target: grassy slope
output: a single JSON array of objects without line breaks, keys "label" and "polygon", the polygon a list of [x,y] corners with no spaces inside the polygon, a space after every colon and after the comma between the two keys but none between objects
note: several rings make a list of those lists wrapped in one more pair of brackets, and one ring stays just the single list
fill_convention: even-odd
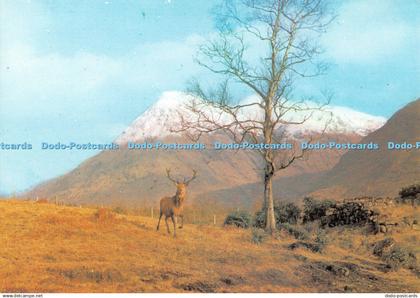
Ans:
[{"label": "grassy slope", "polygon": [[[381,262],[370,254],[367,242],[371,243],[385,236],[361,236],[358,230],[329,230],[329,236],[332,240],[323,254],[312,253],[304,249],[288,250],[287,245],[296,241],[285,234],[278,239],[268,240],[260,245],[252,244],[250,231],[210,226],[186,225],[176,240],[168,236],[163,228],[159,233],[155,231],[156,219],[119,215],[114,219],[96,220],[95,209],[59,206],[0,200],[0,292],[178,292],[182,291],[253,292],[293,292],[342,291],[346,288],[358,292],[382,291],[420,292],[419,279],[410,271],[402,269],[397,272],[383,273],[379,269]],[[354,263],[359,268],[346,277],[339,276],[319,268],[320,262],[329,264]],[[410,243],[415,249],[419,241],[418,231],[405,230],[395,235],[395,239]]]}]

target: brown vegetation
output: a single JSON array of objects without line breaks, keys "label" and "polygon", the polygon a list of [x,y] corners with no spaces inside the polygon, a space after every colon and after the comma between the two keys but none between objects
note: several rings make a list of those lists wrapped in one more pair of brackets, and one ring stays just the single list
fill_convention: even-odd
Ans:
[{"label": "brown vegetation", "polygon": [[104,207],[98,209],[94,216],[97,221],[98,222],[107,223],[111,222],[115,220],[115,213],[112,211],[106,208],[102,208]]},{"label": "brown vegetation", "polygon": [[38,199],[34,202],[41,204],[49,203],[48,202],[48,200],[43,198],[44,199]]},{"label": "brown vegetation", "polygon": [[[325,236],[328,240],[322,252],[314,252],[304,244],[297,244],[290,248],[297,240],[284,229],[275,238],[265,237],[262,230],[248,230],[229,227],[185,224],[185,232],[175,239],[154,231],[156,219],[122,214],[106,209],[72,207],[14,201],[0,201],[0,292],[345,292],[416,292],[420,290],[416,271],[403,267],[390,270],[386,262],[394,262],[396,254],[391,254],[385,259],[373,254],[376,243],[390,236],[401,247],[419,257],[420,249],[418,245],[420,238],[417,230],[407,225],[400,225],[386,234],[366,234],[362,227],[341,227],[327,228]],[[379,210],[381,214],[397,222],[403,222],[404,218],[415,219],[418,212],[409,205],[399,205],[394,208]],[[317,244],[316,238],[322,238],[316,226],[309,222],[304,226],[311,239],[298,241]]]}]

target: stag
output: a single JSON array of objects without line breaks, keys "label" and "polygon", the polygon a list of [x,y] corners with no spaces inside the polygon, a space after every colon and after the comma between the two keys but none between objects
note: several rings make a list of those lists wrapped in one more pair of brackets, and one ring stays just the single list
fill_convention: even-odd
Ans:
[{"label": "stag", "polygon": [[186,196],[186,189],[190,182],[196,178],[196,170],[193,170],[193,176],[189,179],[184,178],[182,182],[171,177],[170,169],[166,169],[167,178],[174,183],[177,189],[176,194],[171,197],[163,197],[160,201],[160,211],[159,220],[157,226],[157,230],[159,230],[160,222],[163,215],[165,215],[165,221],[167,229],[168,234],[170,234],[170,231],[168,223],[168,219],[171,218],[173,224],[174,230],[174,237],[176,237],[176,233],[177,217],[181,218],[181,224],[178,228],[183,228],[184,217],[183,216],[183,207]]}]

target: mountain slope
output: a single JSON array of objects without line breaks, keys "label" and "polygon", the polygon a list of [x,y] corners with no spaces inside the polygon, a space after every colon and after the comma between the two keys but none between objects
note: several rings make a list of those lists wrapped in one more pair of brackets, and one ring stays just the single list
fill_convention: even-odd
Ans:
[{"label": "mountain slope", "polygon": [[[308,195],[323,198],[332,198],[336,199],[351,198],[358,196],[384,196],[395,197],[401,188],[420,181],[420,150],[413,149],[409,151],[405,150],[391,151],[386,148],[388,141],[414,143],[420,141],[420,100],[416,100],[395,113],[384,126],[361,139],[359,143],[367,143],[371,142],[380,144],[380,149],[373,151],[350,151],[344,154],[335,166],[326,171],[308,172],[291,176],[281,174],[276,176],[273,185],[273,193],[276,200],[296,200]],[[263,185],[257,182],[218,190],[203,194],[202,198],[209,200],[220,197],[234,197],[243,199],[229,200],[229,207],[233,208],[238,205],[250,208],[254,207],[256,201],[261,201],[261,195],[263,191]],[[246,195],[255,199],[250,201],[245,199]]]},{"label": "mountain slope", "polygon": [[420,180],[420,152],[418,149],[404,150],[387,150],[387,142],[404,143],[402,142],[413,143],[420,141],[420,98],[403,108],[393,115],[385,125],[376,131],[373,132],[360,141],[364,143],[374,142],[380,144],[380,149],[376,151],[351,151],[342,156],[338,164],[322,178],[317,188],[316,194],[324,196],[330,196],[330,192],[340,196],[349,197],[360,195],[387,196],[393,196],[397,194],[398,190],[402,187]]},{"label": "mountain slope", "polygon": [[394,114],[384,126],[368,135],[360,141],[364,143],[374,142],[380,144],[380,149],[373,151],[349,151],[341,157],[340,161],[334,168],[319,179],[314,194],[322,196],[352,197],[361,195],[384,196],[395,196],[401,187],[420,181],[420,150],[416,149],[406,150],[387,150],[387,142],[401,143],[405,142],[414,144],[420,140],[420,99],[417,99]]},{"label": "mountain slope", "polygon": [[[103,152],[87,160],[70,173],[47,182],[35,188],[30,194],[31,196],[48,197],[56,197],[61,201],[72,202],[78,204],[85,203],[136,206],[143,206],[150,203],[155,204],[159,198],[174,192],[174,185],[165,177],[165,169],[169,167],[177,178],[187,177],[192,174],[192,169],[196,169],[199,175],[189,189],[192,198],[196,192],[216,190],[224,185],[238,185],[258,179],[255,170],[257,161],[255,157],[244,151],[236,152],[215,152],[211,150],[195,151],[145,151],[121,149],[120,150]],[[188,142],[183,137],[174,138],[169,137],[164,140],[170,142]],[[235,169],[240,168],[244,170],[240,172]],[[225,175],[220,175],[222,170]]]},{"label": "mountain slope", "polygon": [[[163,143],[191,143],[183,134],[171,132],[171,129],[179,124],[179,113],[189,113],[182,105],[189,97],[179,92],[165,92],[158,101],[135,120],[116,140],[122,149],[115,151],[105,151],[89,159],[67,174],[37,186],[26,195],[30,197],[45,197],[78,204],[100,204],[138,206],[156,205],[160,197],[174,192],[173,186],[165,176],[165,168],[171,168],[173,173],[183,177],[191,174],[192,169],[197,169],[198,177],[189,188],[189,203],[214,200],[227,205],[238,199],[251,206],[256,199],[252,193],[234,194],[222,191],[217,198],[206,195],[219,191],[239,187],[246,184],[260,182],[262,173],[261,158],[252,151],[212,150],[209,145],[206,150],[127,150],[127,142],[159,141]],[[333,138],[339,141],[357,142],[364,134],[381,126],[385,120],[380,117],[375,117],[345,108],[335,107],[325,113],[319,113],[304,125],[289,128],[294,135],[304,136],[310,133],[315,134],[324,127],[325,121],[329,120],[328,116],[332,112],[331,125],[325,138]],[[345,151],[326,150],[318,152],[310,152],[308,160],[298,162],[281,173],[280,177],[322,172],[331,169]],[[231,142],[228,137],[218,134],[213,134],[202,137],[201,142],[211,145],[214,141]]]}]

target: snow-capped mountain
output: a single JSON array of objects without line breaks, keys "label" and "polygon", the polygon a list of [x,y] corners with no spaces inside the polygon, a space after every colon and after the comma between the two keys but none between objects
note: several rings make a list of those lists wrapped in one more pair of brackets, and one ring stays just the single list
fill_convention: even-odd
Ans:
[{"label": "snow-capped mountain", "polygon": [[[105,150],[83,162],[78,167],[66,174],[39,185],[28,193],[27,197],[42,197],[77,204],[124,206],[146,208],[157,205],[161,197],[174,193],[173,185],[166,177],[165,168],[173,169],[174,174],[183,177],[190,175],[192,169],[196,169],[199,175],[189,189],[188,204],[208,207],[237,208],[254,208],[256,203],[262,192],[261,176],[263,167],[259,155],[246,150],[152,150],[130,150],[121,147],[121,150]],[[330,107],[329,111],[333,114],[329,130],[338,132],[321,136],[321,142],[333,139],[339,143],[367,143],[372,142],[380,144],[380,150],[361,151],[333,150],[313,150],[308,152],[307,158],[298,161],[283,171],[277,173],[274,190],[276,198],[295,200],[316,191],[315,196],[337,197],[341,199],[348,195],[392,195],[402,186],[412,184],[418,176],[418,153],[414,151],[389,151],[384,144],[390,140],[414,142],[419,134],[420,101],[417,100],[395,114],[379,129],[386,119],[365,114],[343,107]],[[169,136],[165,141],[189,142],[184,136],[170,136],[172,126],[178,124],[178,113],[187,99],[184,94],[177,92],[166,92],[155,104],[136,120],[118,139],[119,143],[151,137]],[[331,118],[320,112],[304,125],[294,127],[299,131],[305,128],[312,131],[324,127],[323,120]],[[202,137],[204,143],[213,141],[213,136],[207,135]],[[231,140],[225,136],[218,136],[223,143]],[[376,130],[365,137],[361,136],[371,130]]]},{"label": "snow-capped mountain", "polygon": [[[173,130],[180,127],[180,114],[187,119],[191,119],[195,116],[184,105],[193,99],[192,97],[182,92],[174,91],[168,91],[163,93],[156,103],[154,104],[135,120],[115,141],[119,144],[124,144],[131,141],[139,141],[151,138],[163,138],[167,136],[176,134]],[[364,113],[346,107],[334,106],[330,106],[321,111],[315,110],[310,118],[302,124],[298,125],[288,125],[287,130],[294,135],[321,132],[326,128],[326,132],[330,133],[349,134],[355,134],[363,136],[383,126],[387,122],[385,118]],[[254,107],[249,107],[244,113],[243,117],[257,119],[261,119],[261,110]],[[296,121],[303,119],[309,112],[291,112],[284,118],[289,121],[293,120]],[[243,102],[256,102],[256,97],[247,97]],[[207,112],[213,114],[219,112],[209,108]],[[225,121],[232,120],[226,116]],[[310,107],[311,103],[306,105]]]},{"label": "snow-capped mountain", "polygon": [[155,103],[136,119],[132,123],[129,127],[127,127],[121,135],[117,138],[116,143],[123,144],[132,141],[136,141],[149,138],[164,137],[175,133],[171,132],[171,128],[176,127],[179,122],[179,113],[189,113],[183,106],[192,98],[184,93],[175,91],[168,91],[163,93],[156,103]]}]

